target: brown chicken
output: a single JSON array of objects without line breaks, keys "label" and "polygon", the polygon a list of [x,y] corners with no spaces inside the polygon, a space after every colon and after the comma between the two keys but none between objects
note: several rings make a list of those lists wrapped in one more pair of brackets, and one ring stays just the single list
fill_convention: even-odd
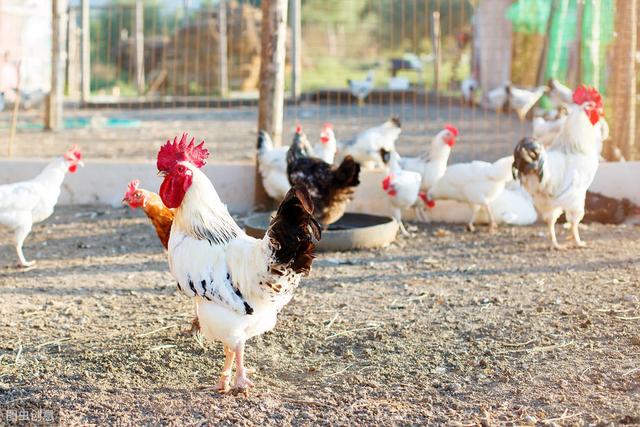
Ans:
[{"label": "brown chicken", "polygon": [[[156,231],[158,238],[166,250],[167,248],[171,230],[175,214],[174,210],[169,208],[164,204],[159,195],[153,192],[138,187],[140,183],[137,179],[131,181],[128,185],[127,190],[124,196],[122,203],[134,209],[138,208],[142,208],[152,223]],[[189,333],[194,334],[200,330],[198,318],[194,317]]]},{"label": "brown chicken", "polygon": [[127,205],[133,209],[142,208],[147,216],[151,221],[156,231],[157,235],[165,249],[167,249],[171,228],[175,214],[173,210],[165,206],[158,194],[141,188],[139,188],[139,180],[132,180],[128,185],[127,191],[124,196],[123,200],[123,204]]}]

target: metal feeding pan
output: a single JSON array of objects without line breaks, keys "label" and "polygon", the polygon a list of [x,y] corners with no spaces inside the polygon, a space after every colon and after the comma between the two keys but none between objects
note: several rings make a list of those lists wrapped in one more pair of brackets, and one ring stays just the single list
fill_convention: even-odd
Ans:
[{"label": "metal feeding pan", "polygon": [[[399,227],[395,220],[388,217],[357,213],[346,213],[339,221],[329,226],[329,230],[323,231],[322,236],[318,249],[324,251],[344,251],[360,249],[384,247],[395,240]],[[252,215],[245,220],[245,230],[247,234],[256,238],[263,238],[274,212],[266,212]]]}]

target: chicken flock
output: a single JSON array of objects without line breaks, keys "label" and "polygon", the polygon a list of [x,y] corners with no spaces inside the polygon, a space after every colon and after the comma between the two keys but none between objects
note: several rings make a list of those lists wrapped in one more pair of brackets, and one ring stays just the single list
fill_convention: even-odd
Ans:
[{"label": "chicken flock", "polygon": [[[130,181],[122,202],[134,209],[144,209],[167,253],[169,269],[180,292],[193,299],[196,316],[192,326],[209,340],[223,342],[225,360],[217,384],[218,391],[245,390],[253,386],[244,356],[247,340],[275,328],[278,314],[291,299],[302,278],[310,274],[317,245],[323,233],[343,216],[361,180],[376,174],[362,175],[363,170],[378,169],[385,171],[379,186],[391,207],[403,235],[410,235],[402,220],[403,212],[414,210],[419,218],[426,219],[441,201],[453,200],[469,205],[471,212],[467,228],[474,230],[478,211],[485,209],[491,231],[496,227],[496,201],[507,191],[526,193],[547,225],[552,248],[561,250],[555,231],[555,222],[564,213],[575,246],[584,246],[578,227],[584,215],[587,190],[595,177],[603,142],[608,132],[600,94],[594,89],[583,86],[568,91],[555,82],[549,82],[564,112],[534,125],[534,136],[521,139],[513,153],[493,162],[476,161],[447,165],[460,133],[454,125],[445,125],[431,140],[424,154],[417,157],[401,157],[396,148],[401,131],[400,118],[393,117],[378,126],[362,131],[349,140],[338,141],[331,124],[323,125],[318,143],[312,144],[299,125],[289,147],[275,147],[267,131],[259,131],[257,145],[259,171],[264,189],[279,205],[262,240],[248,236],[229,213],[225,204],[202,168],[207,164],[209,152],[205,145],[186,134],[167,141],[158,152],[156,166],[162,181],[158,194],[141,188],[138,179]],[[74,146],[60,158],[55,159],[33,180],[0,186],[0,224],[13,231],[17,256],[21,267],[33,266],[23,255],[22,246],[33,225],[52,215],[66,172],[74,173],[83,164],[81,152]],[[513,88],[505,86],[507,96],[514,94]],[[530,108],[527,102],[519,107]]]}]

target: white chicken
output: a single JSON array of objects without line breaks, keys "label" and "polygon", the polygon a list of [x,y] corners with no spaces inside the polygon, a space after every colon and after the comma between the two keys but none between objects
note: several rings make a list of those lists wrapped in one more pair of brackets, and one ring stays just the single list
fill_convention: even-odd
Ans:
[{"label": "white chicken", "polygon": [[459,133],[457,128],[451,125],[445,125],[444,129],[441,131],[432,139],[429,151],[418,157],[405,157],[400,160],[400,167],[405,170],[418,172],[422,178],[420,190],[427,192],[430,188],[445,172],[452,147],[455,143]]},{"label": "white chicken", "polygon": [[237,225],[218,195],[212,183],[200,169],[205,164],[209,153],[202,144],[196,146],[193,139],[188,143],[184,134],[181,140],[168,141],[158,152],[157,166],[160,174],[164,177],[159,194],[167,207],[175,209],[168,250],[169,268],[182,292],[195,299],[197,315],[204,338],[223,342],[225,357],[224,366],[218,385],[220,392],[229,391],[234,358],[236,362],[235,388],[243,390],[253,386],[244,363],[245,344],[247,340],[274,328],[279,311],[289,302],[302,276],[308,276],[314,256],[315,242],[321,238],[320,226],[313,216],[313,205],[307,190],[301,186],[293,186],[284,198],[263,239],[259,240],[249,236]]},{"label": "white chicken", "polygon": [[560,114],[554,119],[547,119],[544,117],[535,117],[532,122],[533,128],[533,137],[546,147],[549,147],[561,130],[566,120],[566,114]]},{"label": "white chicken", "polygon": [[549,87],[548,95],[554,106],[559,107],[567,107],[573,104],[573,91],[568,87],[562,84],[557,80],[552,78],[548,80],[547,86]]},{"label": "white chicken", "polygon": [[474,105],[476,101],[475,97],[479,86],[477,81],[473,77],[469,77],[461,81],[461,91],[463,100],[465,104],[470,105]]},{"label": "white chicken", "polygon": [[564,248],[556,242],[555,223],[563,211],[570,226],[574,243],[578,246],[585,246],[580,238],[578,226],[584,215],[586,193],[595,176],[599,161],[599,141],[602,137],[602,132],[595,127],[600,121],[602,109],[602,98],[596,89],[583,86],[579,86],[573,94],[574,105],[560,133],[548,151],[542,145],[532,138],[526,138],[520,141],[514,150],[514,174],[533,198],[535,206],[547,224],[553,250]]},{"label": "white chicken", "polygon": [[325,162],[333,165],[337,149],[337,142],[333,128],[332,123],[326,123],[323,127],[320,135],[320,139],[319,143],[315,145],[314,150],[317,156]]},{"label": "white chicken", "polygon": [[549,89],[547,86],[539,86],[532,91],[515,87],[509,83],[506,86],[506,90],[508,94],[509,106],[515,110],[520,120],[525,120],[527,114]]},{"label": "white chicken", "polygon": [[493,163],[479,161],[457,164],[449,166],[444,174],[430,189],[427,196],[429,201],[446,200],[455,200],[469,204],[472,210],[472,214],[468,224],[468,230],[475,231],[474,225],[476,217],[481,208],[485,209],[490,221],[490,230],[494,230],[497,226],[494,216],[491,210],[490,205],[500,194],[504,189],[506,183],[513,180],[512,171],[513,157],[509,156],[500,159]]},{"label": "white chicken", "polygon": [[366,97],[370,94],[374,87],[374,71],[370,70],[364,80],[358,80],[348,79],[347,82],[352,95],[357,98],[360,105],[363,104]]},{"label": "white chicken", "polygon": [[7,228],[14,233],[14,240],[15,248],[21,267],[33,266],[36,261],[27,261],[23,253],[23,243],[30,232],[34,223],[38,223],[47,219],[53,212],[61,191],[61,186],[67,172],[75,173],[79,165],[83,167],[82,155],[77,146],[73,146],[62,156],[49,163],[40,174],[31,180],[10,184],[0,185],[0,226]]},{"label": "white chicken", "polygon": [[[258,148],[258,167],[262,180],[263,186],[267,194],[274,200],[279,201],[283,199],[290,187],[289,181],[287,175],[287,163],[286,158],[289,146],[274,147],[273,143],[269,135],[266,131],[260,131],[258,135],[257,150]],[[314,156],[315,152],[302,130],[301,126],[297,126],[295,132],[303,141],[302,147],[305,155],[310,156]],[[326,144],[322,144],[317,148],[321,149],[320,154],[324,157],[329,157],[335,154],[335,145]]]},{"label": "white chicken", "polygon": [[365,169],[384,168],[384,163],[380,155],[380,148],[390,152],[395,150],[395,143],[401,132],[401,123],[399,118],[394,116],[381,125],[370,128],[357,134],[355,138],[351,140],[338,143],[338,153],[337,162],[342,161],[345,157],[349,155]]},{"label": "white chicken", "polygon": [[383,156],[389,156],[388,164],[389,168],[389,174],[382,180],[382,188],[389,197],[390,202],[394,209],[393,215],[397,222],[403,235],[408,236],[409,234],[402,221],[402,210],[412,207],[420,200],[428,204],[425,192],[420,191],[420,187],[422,178],[420,174],[416,172],[403,170],[400,166],[400,158],[399,153],[395,152],[382,152]]}]

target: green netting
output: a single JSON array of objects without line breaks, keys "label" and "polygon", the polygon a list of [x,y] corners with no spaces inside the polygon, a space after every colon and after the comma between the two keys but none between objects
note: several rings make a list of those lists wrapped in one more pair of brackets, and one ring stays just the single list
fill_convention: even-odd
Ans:
[{"label": "green netting", "polygon": [[[526,34],[545,34],[547,30],[549,15],[553,11],[548,37],[547,61],[544,75],[545,79],[555,78],[566,83],[569,73],[570,52],[576,37],[577,9],[577,0],[518,0],[507,10],[507,18],[512,22],[514,31]],[[591,0],[584,2],[582,29],[581,58],[581,70],[582,82],[597,87],[603,94],[606,88],[605,76],[606,50],[613,37],[614,15],[615,0]]]}]

